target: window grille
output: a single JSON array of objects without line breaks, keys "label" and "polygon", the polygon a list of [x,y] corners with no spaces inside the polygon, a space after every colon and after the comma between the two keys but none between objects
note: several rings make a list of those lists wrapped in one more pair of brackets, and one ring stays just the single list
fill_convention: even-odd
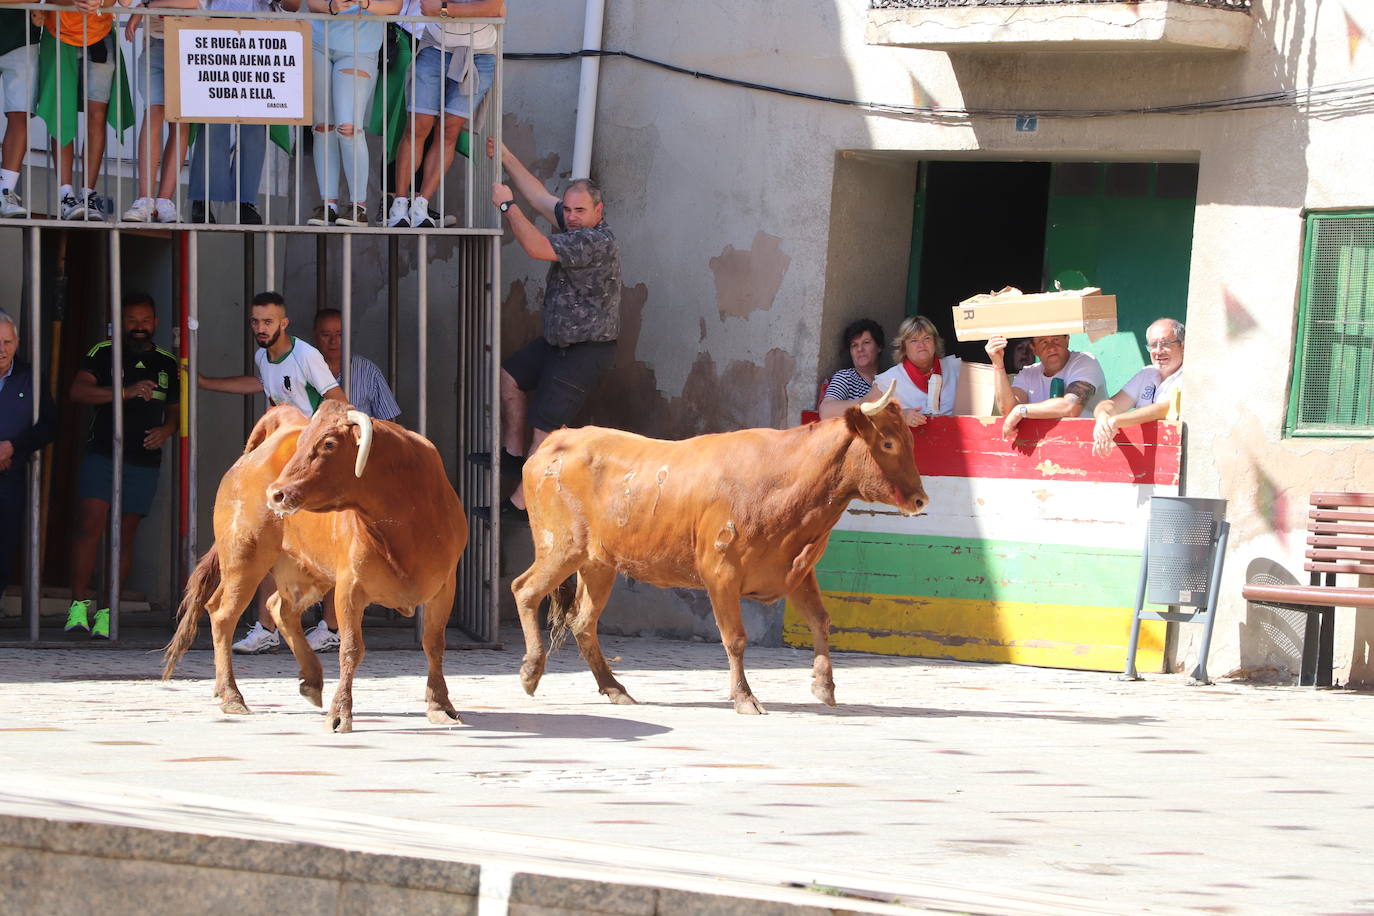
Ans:
[{"label": "window grille", "polygon": [[1296,352],[1286,432],[1291,435],[1347,435],[1374,436],[1374,212],[1311,214],[1307,218]]}]

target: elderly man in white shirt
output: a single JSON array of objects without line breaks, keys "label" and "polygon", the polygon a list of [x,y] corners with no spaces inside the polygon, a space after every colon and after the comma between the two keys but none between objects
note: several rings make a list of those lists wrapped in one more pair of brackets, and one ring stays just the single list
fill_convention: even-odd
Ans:
[{"label": "elderly man in white shirt", "polygon": [[1094,455],[1104,456],[1110,452],[1116,432],[1120,428],[1166,418],[1174,392],[1181,387],[1184,356],[1185,327],[1182,323],[1170,318],[1161,318],[1150,325],[1146,332],[1146,343],[1151,363],[1131,378],[1116,395],[1098,404],[1094,410]]}]

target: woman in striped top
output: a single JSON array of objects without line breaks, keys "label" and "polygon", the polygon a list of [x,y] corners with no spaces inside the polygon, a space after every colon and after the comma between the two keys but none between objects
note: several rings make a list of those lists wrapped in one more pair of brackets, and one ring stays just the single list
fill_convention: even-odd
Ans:
[{"label": "woman in striped top", "polygon": [[848,408],[861,402],[871,391],[885,339],[882,327],[872,320],[865,318],[852,322],[843,332],[843,351],[847,352],[853,364],[853,368],[840,370],[832,376],[818,407],[821,419],[839,416]]}]

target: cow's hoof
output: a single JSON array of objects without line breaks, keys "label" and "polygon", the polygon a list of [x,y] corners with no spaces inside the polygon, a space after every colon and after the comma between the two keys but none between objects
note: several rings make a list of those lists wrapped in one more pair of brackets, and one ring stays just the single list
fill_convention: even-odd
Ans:
[{"label": "cow's hoof", "polygon": [[526,693],[531,696],[535,694],[544,670],[544,666],[542,662],[537,663],[528,661],[521,665],[520,674],[520,681]]},{"label": "cow's hoof", "polygon": [[338,734],[350,733],[352,730],[352,724],[351,715],[326,715],[326,730]]},{"label": "cow's hoof", "polygon": [[224,699],[221,703],[221,709],[225,714],[234,715],[248,715],[252,712],[246,705],[242,698],[234,698]]},{"label": "cow's hoof", "polygon": [[818,684],[814,684],[812,688],[813,695],[827,706],[836,707],[836,703],[833,684],[826,685]]},{"label": "cow's hoof", "polygon": [[322,690],[321,686],[312,686],[302,681],[299,685],[299,690],[300,694],[316,707],[322,708]]},{"label": "cow's hoof", "polygon": [[610,689],[603,692],[612,703],[616,705],[639,705],[629,694],[623,690]]},{"label": "cow's hoof", "polygon": [[435,708],[427,709],[427,718],[430,723],[438,725],[449,725],[462,724],[461,720],[457,712],[453,709]]},{"label": "cow's hoof", "polygon": [[749,696],[735,699],[734,703],[736,712],[743,715],[767,715],[766,711],[755,697],[751,695]]}]

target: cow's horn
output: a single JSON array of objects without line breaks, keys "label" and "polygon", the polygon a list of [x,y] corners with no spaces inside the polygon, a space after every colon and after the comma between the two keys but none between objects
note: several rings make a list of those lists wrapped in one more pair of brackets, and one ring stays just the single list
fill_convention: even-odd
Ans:
[{"label": "cow's horn", "polygon": [[884,409],[892,399],[896,383],[895,378],[889,385],[888,389],[878,401],[869,403],[863,403],[859,405],[863,413],[867,416],[871,416]]},{"label": "cow's horn", "polygon": [[357,425],[361,433],[355,465],[355,477],[361,478],[367,463],[373,439],[373,426],[371,417],[362,411],[351,409],[346,412],[349,422]]}]

